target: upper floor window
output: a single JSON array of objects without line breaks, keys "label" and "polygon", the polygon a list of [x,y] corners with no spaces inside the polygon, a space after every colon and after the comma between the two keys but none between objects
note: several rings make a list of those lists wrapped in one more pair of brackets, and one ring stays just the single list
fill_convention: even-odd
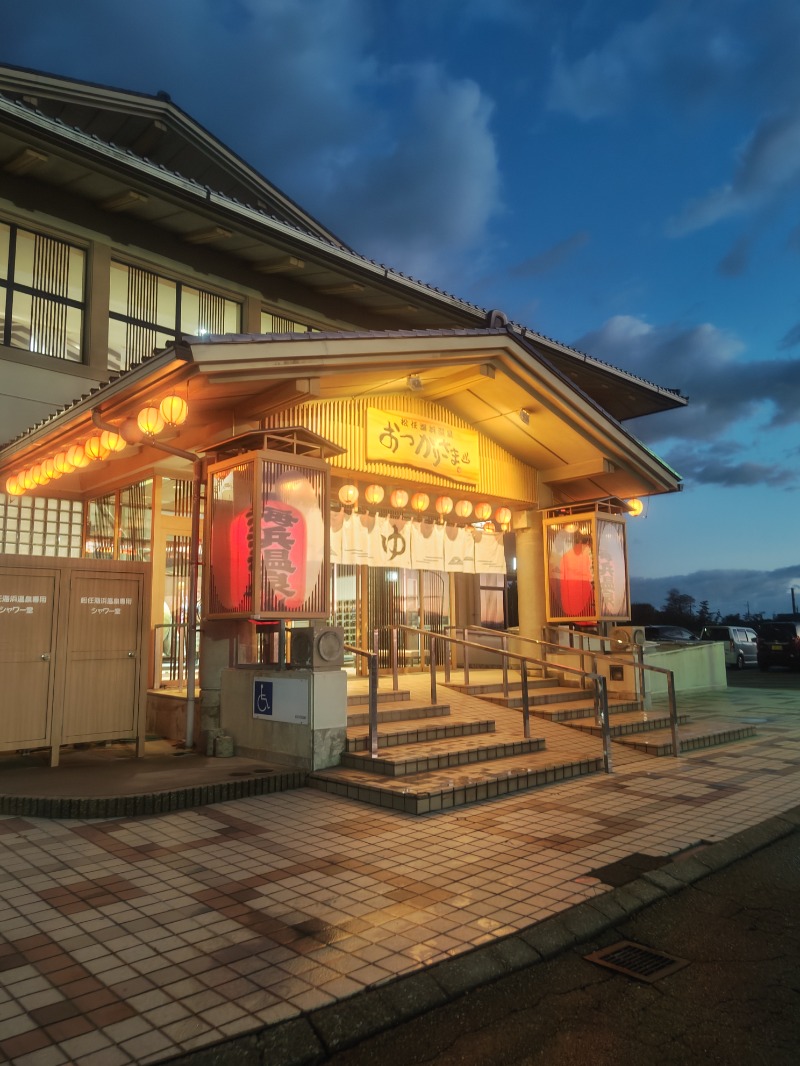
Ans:
[{"label": "upper floor window", "polygon": [[298,332],[303,333],[314,332],[313,328],[291,319],[268,312],[262,310],[261,315],[260,332],[264,334]]},{"label": "upper floor window", "polygon": [[60,240],[27,230],[13,224],[0,223],[0,342],[8,346],[62,359],[81,361],[83,328],[86,256],[84,250]]},{"label": "upper floor window", "polygon": [[237,333],[241,330],[241,305],[225,297],[116,261],[112,261],[110,283],[109,349],[108,364],[110,369],[124,370],[160,349],[172,344],[179,334],[191,335]]}]

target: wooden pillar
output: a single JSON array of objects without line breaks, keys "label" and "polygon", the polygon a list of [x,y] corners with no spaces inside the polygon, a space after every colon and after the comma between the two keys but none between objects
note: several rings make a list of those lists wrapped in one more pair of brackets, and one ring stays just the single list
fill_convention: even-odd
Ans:
[{"label": "wooden pillar", "polygon": [[546,624],[546,608],[543,528],[538,513],[529,513],[528,519],[530,524],[516,530],[519,629],[521,635],[541,639],[544,625]]}]

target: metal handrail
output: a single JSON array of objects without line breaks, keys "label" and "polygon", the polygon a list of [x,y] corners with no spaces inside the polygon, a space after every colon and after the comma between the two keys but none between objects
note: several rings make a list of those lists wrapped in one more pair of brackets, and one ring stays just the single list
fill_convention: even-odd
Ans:
[{"label": "metal handrail", "polygon": [[[527,672],[529,662],[538,665],[547,665],[545,660],[504,649],[500,650],[474,642],[463,640],[434,631],[420,629],[402,624],[398,624],[392,628],[416,634],[429,640],[429,661],[431,692],[431,702],[436,704],[436,660],[435,641],[439,640],[447,643],[449,647],[457,646],[492,652],[518,661],[521,675],[522,695],[523,734],[526,739],[530,739],[530,703]],[[596,718],[601,727],[604,753],[604,767],[607,772],[612,772],[612,760],[610,730],[608,712],[607,682],[603,675],[563,665],[560,670],[580,675],[594,682],[594,701]]]},{"label": "metal handrail", "polygon": [[[519,641],[557,649],[560,654],[579,654],[582,661],[586,655],[591,657],[595,671],[598,658],[611,662],[615,662],[632,667],[637,673],[642,699],[646,697],[645,671],[666,675],[670,724],[673,743],[673,757],[680,756],[680,747],[674,679],[674,672],[662,667],[643,663],[643,651],[640,645],[620,643],[639,650],[639,655],[627,657],[610,652],[587,650],[516,634],[510,634],[505,630],[495,630],[479,626],[464,627],[465,634],[471,631],[487,632],[499,636],[505,641],[510,638]],[[507,685],[507,676],[504,671],[504,694],[508,696]],[[602,641],[614,639],[597,636]],[[569,669],[559,665],[558,669]]]},{"label": "metal handrail", "polygon": [[378,758],[378,665],[379,655],[377,645],[377,630],[375,634],[376,640],[375,647],[371,651],[347,644],[343,644],[344,650],[367,658],[369,674],[368,730],[368,739],[371,758]]}]

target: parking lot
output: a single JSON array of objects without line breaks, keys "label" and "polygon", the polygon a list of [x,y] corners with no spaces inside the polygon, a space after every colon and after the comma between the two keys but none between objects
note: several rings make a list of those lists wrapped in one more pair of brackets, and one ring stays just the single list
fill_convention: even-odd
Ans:
[{"label": "parking lot", "polygon": [[754,665],[741,670],[728,670],[727,674],[729,687],[795,690],[800,694],[800,670],[792,670],[788,668],[775,666],[766,671],[762,671]]}]

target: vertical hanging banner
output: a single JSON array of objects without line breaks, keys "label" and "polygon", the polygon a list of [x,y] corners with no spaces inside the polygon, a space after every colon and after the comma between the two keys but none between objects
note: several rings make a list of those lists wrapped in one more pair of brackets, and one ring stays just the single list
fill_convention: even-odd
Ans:
[{"label": "vertical hanging banner", "polygon": [[454,525],[445,525],[444,530],[444,570],[448,572],[461,573],[474,573],[475,542],[470,529]]},{"label": "vertical hanging banner", "polygon": [[330,538],[329,555],[331,564],[342,564],[342,558],[343,526],[346,517],[344,511],[330,511]]},{"label": "vertical hanging banner", "polygon": [[209,609],[211,613],[238,613],[252,611],[253,523],[252,478],[253,463],[244,463],[213,475],[210,488],[211,503],[210,542],[210,584]]},{"label": "vertical hanging banner", "polygon": [[396,569],[408,569],[412,568],[411,545],[411,522],[403,518],[384,516],[377,519],[371,559],[372,565]]},{"label": "vertical hanging banner", "polygon": [[627,567],[625,541],[626,526],[620,522],[614,522],[597,519],[598,539],[598,580],[600,592],[600,616],[615,618],[620,617],[627,618],[629,613]]},{"label": "vertical hanging banner", "polygon": [[444,567],[444,527],[430,522],[424,522],[414,521],[412,525],[411,548],[412,566],[416,569],[434,571],[442,571]]},{"label": "vertical hanging banner", "polygon": [[461,482],[477,484],[480,472],[479,440],[477,431],[452,426],[436,420],[401,412],[386,411],[369,407],[366,414],[366,460],[405,465],[439,474]]},{"label": "vertical hanging banner", "polygon": [[503,533],[491,532],[483,530],[474,530],[475,558],[475,573],[482,574],[506,574],[506,567]]},{"label": "vertical hanging banner", "polygon": [[365,565],[369,563],[370,557],[370,529],[374,521],[370,516],[351,513],[345,515],[342,526],[341,555],[341,563],[345,565]]},{"label": "vertical hanging banner", "polygon": [[261,565],[262,570],[261,611],[282,609],[293,611],[301,609],[316,591],[324,566],[325,539],[320,485],[313,485],[309,472],[285,467],[276,463],[265,463],[263,467],[263,488],[260,530]]}]

